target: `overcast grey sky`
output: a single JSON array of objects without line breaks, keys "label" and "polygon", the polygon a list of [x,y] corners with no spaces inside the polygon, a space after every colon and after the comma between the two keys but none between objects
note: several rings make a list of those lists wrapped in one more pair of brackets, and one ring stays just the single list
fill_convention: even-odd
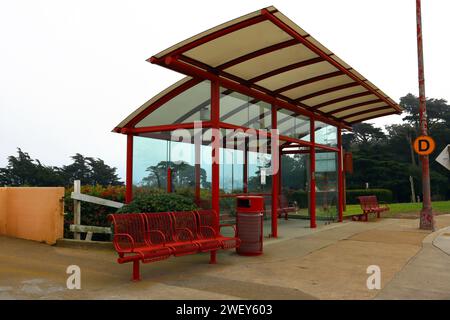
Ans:
[{"label": "overcast grey sky", "polygon": [[[88,156],[100,157],[109,164],[118,168],[122,178],[125,171],[125,136],[111,132],[112,128],[141,104],[183,76],[145,61],[150,56],[180,41],[219,24],[272,4],[366,77],[395,100],[410,92],[417,95],[417,75],[415,21],[415,0],[342,0],[250,1],[234,0],[220,1],[79,1],[46,1],[0,0],[0,166],[4,166],[9,155],[14,154],[17,146],[49,165],[61,165],[70,163],[70,156],[78,152]],[[426,87],[427,97],[450,99],[448,79],[450,68],[448,61],[450,24],[450,0],[422,0]],[[380,126],[400,121],[400,116],[389,116],[371,121]]]}]

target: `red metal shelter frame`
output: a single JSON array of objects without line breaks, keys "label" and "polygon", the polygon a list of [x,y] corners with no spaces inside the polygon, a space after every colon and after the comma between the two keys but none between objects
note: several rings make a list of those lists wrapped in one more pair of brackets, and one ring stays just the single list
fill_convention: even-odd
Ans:
[{"label": "red metal shelter frame", "polygon": [[[271,129],[277,129],[277,110],[282,109],[290,110],[296,114],[308,117],[310,122],[310,142],[279,134],[279,141],[289,142],[290,146],[305,147],[309,148],[310,161],[310,193],[310,228],[316,228],[316,185],[315,174],[316,148],[337,153],[338,201],[338,221],[342,221],[344,194],[341,130],[346,129],[351,130],[351,124],[365,119],[349,122],[345,118],[337,119],[334,114],[372,103],[383,102],[394,108],[392,112],[386,114],[401,112],[389,99],[362,80],[307,39],[310,35],[302,36],[274,15],[276,10],[263,9],[260,15],[247,19],[201,37],[159,57],[152,56],[148,61],[187,75],[192,78],[163,96],[128,122],[125,126],[113,130],[127,135],[126,202],[132,201],[133,147],[133,136],[142,133],[172,131],[178,129],[195,129],[195,123],[177,123],[147,127],[134,127],[143,119],[171,99],[202,81],[207,80],[211,81],[211,109],[210,120],[202,122],[202,128],[229,129],[248,129],[248,128],[220,121],[220,87],[235,91],[271,105]],[[188,57],[184,53],[196,47],[235,31],[263,21],[270,21],[293,38],[293,39],[255,51],[214,67]],[[316,58],[277,69],[249,80],[246,80],[226,72],[225,69],[261,55],[301,43],[319,56]],[[325,60],[333,65],[338,71],[295,83],[279,89],[271,91],[256,84],[260,80],[304,65],[317,63]],[[295,87],[345,74],[356,82],[340,85],[295,99],[289,98],[282,93]],[[278,150],[271,150],[272,162],[280,169],[273,175],[272,200],[272,225],[271,236],[278,237],[277,221],[280,186],[281,154],[304,153],[304,150],[283,150],[283,146]],[[220,140],[215,138],[212,144],[212,165],[212,207],[219,215],[219,178]],[[369,91],[358,93],[327,101],[312,108],[305,106],[301,101],[323,94],[360,85]],[[315,140],[315,121],[335,126],[337,130],[337,147],[318,144]],[[346,106],[329,112],[323,112],[318,109],[323,106],[364,96],[370,94],[375,94],[378,99]],[[195,143],[196,165],[195,196],[200,199],[200,186],[199,145]],[[246,142],[244,157],[244,192],[248,192],[247,184],[248,176],[248,145]],[[256,130],[257,134],[271,138],[271,134],[263,130]],[[379,107],[369,111],[382,111],[388,107]]]}]

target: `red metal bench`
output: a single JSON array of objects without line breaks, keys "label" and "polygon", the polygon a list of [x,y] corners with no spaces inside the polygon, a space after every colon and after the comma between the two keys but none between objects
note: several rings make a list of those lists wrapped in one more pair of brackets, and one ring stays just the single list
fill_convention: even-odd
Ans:
[{"label": "red metal bench", "polygon": [[133,262],[133,273],[132,280],[136,281],[140,280],[139,262],[148,263],[163,260],[173,256],[180,256],[202,252],[211,252],[210,263],[216,263],[216,250],[239,247],[240,241],[237,237],[224,237],[217,231],[216,214],[213,210],[202,210],[198,212],[191,211],[183,212],[117,214],[109,214],[108,219],[114,224],[114,233],[113,244],[119,256],[118,263]]},{"label": "red metal bench", "polygon": [[364,211],[360,214],[352,216],[352,220],[357,220],[362,221],[360,220],[368,221],[368,215],[371,213],[375,213],[377,216],[377,218],[380,218],[381,212],[388,211],[389,209],[388,205],[384,203],[378,201],[375,195],[370,195],[372,196],[362,196],[358,197],[362,211]]},{"label": "red metal bench", "polygon": [[297,207],[289,203],[285,195],[280,195],[279,198],[279,202],[278,215],[279,219],[284,213],[284,216],[285,220],[288,220],[288,213],[297,211]]}]

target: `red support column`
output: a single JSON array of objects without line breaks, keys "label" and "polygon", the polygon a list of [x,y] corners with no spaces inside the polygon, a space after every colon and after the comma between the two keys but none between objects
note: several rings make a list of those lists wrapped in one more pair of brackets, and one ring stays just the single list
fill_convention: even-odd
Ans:
[{"label": "red support column", "polygon": [[344,200],[343,171],[343,159],[342,142],[341,129],[339,126],[337,129],[337,142],[339,150],[337,153],[337,164],[338,186],[338,221],[341,222],[343,221],[343,205]]},{"label": "red support column", "polygon": [[[272,230],[271,235],[272,237],[277,238],[278,237],[278,233],[277,229],[278,225],[278,217],[279,187],[280,173],[279,162],[280,158],[279,153],[278,142],[277,144],[277,148],[271,148],[272,162],[272,168],[277,170],[276,172],[272,172],[272,222],[271,226]],[[277,108],[274,106],[272,106],[271,122],[271,126],[272,130],[277,130]],[[276,135],[275,139],[278,139],[278,135]],[[274,135],[270,138],[273,139]]]},{"label": "red support column", "polygon": [[[220,169],[219,165],[220,157],[220,130],[219,126],[220,118],[220,85],[218,81],[211,81],[211,117],[213,138],[212,145],[212,191],[211,189],[212,197],[212,208],[216,213],[216,232],[219,232],[220,214],[220,210],[219,195],[220,191],[219,187],[220,177]],[[211,251],[210,261],[211,265],[216,263],[216,251]]]},{"label": "red support column", "polygon": [[313,144],[310,148],[310,209],[309,207],[310,213],[310,228],[316,228],[316,191],[315,168],[316,161],[315,152],[315,123],[314,118],[310,118],[310,139]]},{"label": "red support column", "polygon": [[[420,131],[421,135],[426,136],[428,135],[427,112],[426,105],[425,84],[424,73],[423,49],[422,36],[421,9],[421,0],[416,0],[416,12],[417,34],[418,65],[419,96],[419,107]],[[429,155],[425,155],[421,156],[422,170],[422,188],[423,196],[422,209],[420,213],[420,229],[435,231],[435,226],[434,215],[432,209],[430,180]]]},{"label": "red support column", "polygon": [[128,133],[127,138],[127,146],[126,167],[126,187],[125,202],[128,203],[132,201],[132,196],[133,198],[132,192],[133,192],[132,188],[133,186],[132,182],[133,170],[133,135]]}]

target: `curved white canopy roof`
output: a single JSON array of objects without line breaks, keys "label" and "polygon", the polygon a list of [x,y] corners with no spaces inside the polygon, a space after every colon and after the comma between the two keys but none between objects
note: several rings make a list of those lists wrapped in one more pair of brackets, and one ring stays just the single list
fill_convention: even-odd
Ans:
[{"label": "curved white canopy roof", "polygon": [[[151,57],[148,61],[179,71],[169,63],[174,59],[199,70],[209,72],[223,79],[227,79],[276,98],[297,107],[348,125],[370,119],[401,112],[400,106],[377,87],[280,12],[274,7],[268,7],[220,25],[179,43]],[[162,98],[175,90],[182,91],[182,87],[188,88],[198,83],[197,79],[186,77],[148,101],[119,124],[117,128],[124,128],[136,117],[156,103]]]}]

